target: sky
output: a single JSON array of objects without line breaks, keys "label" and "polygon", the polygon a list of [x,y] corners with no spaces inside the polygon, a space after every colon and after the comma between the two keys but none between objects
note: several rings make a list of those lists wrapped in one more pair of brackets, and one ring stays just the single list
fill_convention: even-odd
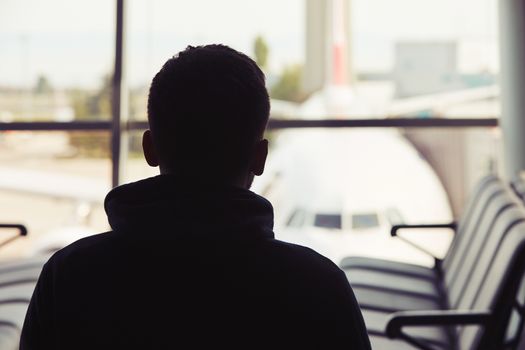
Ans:
[{"label": "sky", "polygon": [[[254,37],[261,34],[270,45],[270,70],[277,73],[286,65],[304,61],[304,34],[305,0],[127,0],[128,35],[126,43],[128,80],[132,86],[146,85],[165,60],[189,44],[222,42],[251,55]],[[39,74],[47,75],[53,85],[60,87],[95,87],[100,84],[103,76],[112,70],[113,54],[115,3],[110,0],[0,0],[0,86],[31,86]],[[485,70],[497,71],[497,0],[353,0],[351,9],[353,53],[354,63],[358,71],[388,71],[393,65],[393,47],[396,42],[409,40],[428,41],[452,40],[459,43],[459,69],[467,73]]]}]

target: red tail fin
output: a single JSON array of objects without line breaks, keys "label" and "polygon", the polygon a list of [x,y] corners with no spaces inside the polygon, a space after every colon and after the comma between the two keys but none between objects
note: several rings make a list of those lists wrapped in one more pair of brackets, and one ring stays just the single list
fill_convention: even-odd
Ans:
[{"label": "red tail fin", "polygon": [[347,85],[346,48],[345,17],[343,0],[332,0],[332,21],[333,25],[332,38],[332,84],[337,85]]}]

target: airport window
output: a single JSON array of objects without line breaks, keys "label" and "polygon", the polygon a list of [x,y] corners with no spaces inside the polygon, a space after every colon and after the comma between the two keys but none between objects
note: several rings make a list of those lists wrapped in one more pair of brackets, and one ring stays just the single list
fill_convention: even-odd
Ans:
[{"label": "airport window", "polygon": [[342,227],[342,222],[341,215],[339,214],[316,214],[315,216],[314,223],[314,227],[333,229],[341,229]]},{"label": "airport window", "polygon": [[0,3],[0,209],[0,223],[16,222],[27,226],[29,233],[28,240],[18,239],[2,248],[1,258],[31,254],[56,249],[72,239],[107,230],[107,222],[102,205],[105,193],[111,188],[111,96],[114,55],[115,1],[16,0]]},{"label": "airport window", "polygon": [[39,254],[90,234],[107,231],[108,227],[103,206],[103,200],[107,192],[111,187],[110,133],[77,131],[72,132],[58,131],[37,132],[33,131],[18,131],[16,132],[0,132],[0,208],[0,223],[19,223],[27,226],[29,234],[27,239],[18,239],[2,248],[0,258],[9,258],[15,256]]},{"label": "airport window", "polygon": [[363,214],[352,214],[352,228],[355,229],[363,229],[374,228],[379,226],[379,219],[377,214],[375,213],[367,213]]},{"label": "airport window", "polygon": [[[221,42],[232,46],[254,57],[265,71],[273,103],[273,117],[323,119],[327,117],[350,118],[377,118],[415,116],[449,118],[486,118],[499,116],[498,77],[499,71],[497,33],[496,0],[433,1],[401,0],[345,0],[333,9],[328,3],[302,0],[279,1],[273,0],[265,1],[262,7],[240,0],[201,0],[182,3],[162,0],[130,0],[128,4],[128,80],[130,92],[130,119],[144,120],[146,116],[144,102],[151,77],[165,60],[188,45]],[[322,105],[323,99],[333,99],[333,106]],[[333,56],[334,51],[340,52],[341,57]]]},{"label": "airport window", "polygon": [[[265,1],[264,6],[239,0],[174,2],[163,0],[129,0],[76,2],[23,0],[3,3],[0,10],[0,69],[0,145],[3,169],[32,172],[37,170],[97,182],[96,188],[102,189],[157,174],[159,170],[147,167],[141,156],[140,138],[146,126],[147,88],[152,77],[166,59],[189,44],[223,42],[252,56],[263,67],[272,99],[272,114],[267,135],[272,145],[266,174],[254,180],[254,192],[273,178],[273,170],[280,174],[278,190],[270,192],[269,200],[276,202],[276,232],[292,223],[303,225],[305,212],[280,220],[280,202],[292,197],[308,204],[327,201],[336,192],[353,206],[377,192],[383,196],[376,209],[395,206],[403,220],[420,222],[450,219],[461,210],[462,200],[480,174],[501,166],[501,139],[498,127],[499,105],[494,0],[477,1],[475,7],[450,1],[431,1],[425,7],[415,0],[399,0],[398,5],[386,0],[342,0],[343,14],[307,0]],[[43,235],[66,222],[98,232],[107,228],[100,200],[90,204],[89,215],[77,215],[85,207],[76,190],[67,199],[28,193],[7,196],[8,189],[0,188],[7,211],[0,213],[0,220],[23,220],[27,201],[32,202],[36,213],[56,202],[64,205],[62,222],[34,220],[29,229]],[[342,228],[341,215],[314,216],[315,227]],[[465,23],[458,14],[477,10],[474,22]],[[374,224],[372,216],[355,218],[358,227]],[[112,99],[120,115],[111,108],[111,97],[122,82],[121,99]],[[343,61],[332,56],[336,45],[342,44]],[[117,20],[119,14],[126,18],[126,27]],[[119,41],[116,29],[120,28],[125,40]],[[411,21],[403,21],[410,6]],[[329,18],[343,24],[335,29]],[[334,40],[341,29],[344,41]],[[121,58],[115,52],[120,47],[125,49]],[[112,76],[119,66],[124,74]],[[36,9],[29,14],[22,10],[28,7]]]},{"label": "airport window", "polygon": [[44,1],[22,0],[2,2],[0,12],[0,122],[60,122],[106,120],[111,120],[111,79],[113,66],[115,6],[113,1],[80,1],[48,0]]}]

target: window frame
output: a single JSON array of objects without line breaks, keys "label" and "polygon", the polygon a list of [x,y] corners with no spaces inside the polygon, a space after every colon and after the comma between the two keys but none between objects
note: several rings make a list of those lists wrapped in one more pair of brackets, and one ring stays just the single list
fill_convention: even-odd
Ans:
[{"label": "window frame", "polygon": [[[128,103],[125,92],[127,88],[125,73],[125,60],[126,56],[125,47],[126,29],[125,0],[116,0],[115,48],[114,67],[112,82],[112,115],[110,121],[82,121],[60,122],[0,122],[0,131],[77,131],[94,132],[105,131],[111,133],[111,138],[112,186],[116,187],[122,183],[123,175],[123,166],[127,156],[129,133],[148,129],[148,121],[129,121],[128,116]],[[272,130],[296,128],[428,128],[467,128],[476,127],[489,128],[499,126],[499,118],[470,118],[448,119],[431,116],[427,118],[398,118],[376,119],[340,119],[332,118],[313,120],[289,119],[278,119],[270,118],[268,129]]]}]

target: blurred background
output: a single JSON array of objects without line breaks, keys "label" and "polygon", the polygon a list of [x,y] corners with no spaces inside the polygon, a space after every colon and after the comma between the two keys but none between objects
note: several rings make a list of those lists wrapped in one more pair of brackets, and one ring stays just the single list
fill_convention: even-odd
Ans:
[{"label": "blurred background", "polygon": [[[396,223],[450,222],[461,215],[465,198],[477,180],[489,172],[503,171],[501,156],[498,33],[496,0],[267,0],[263,1],[229,0],[129,0],[125,1],[0,0],[0,222],[24,223],[29,229],[29,235],[2,248],[0,260],[52,251],[83,236],[109,230],[103,207],[104,194],[113,186],[157,174],[159,170],[147,167],[141,153],[141,137],[147,121],[146,107],[149,82],[165,61],[187,46],[222,42],[253,57],[265,72],[272,103],[270,130],[271,153],[266,174],[256,180],[252,189],[271,200],[276,210],[276,237],[309,246],[337,262],[344,256],[360,254],[431,265],[434,261],[408,244],[390,239],[389,228]],[[446,250],[451,237],[446,231],[412,237],[441,256]]]}]

